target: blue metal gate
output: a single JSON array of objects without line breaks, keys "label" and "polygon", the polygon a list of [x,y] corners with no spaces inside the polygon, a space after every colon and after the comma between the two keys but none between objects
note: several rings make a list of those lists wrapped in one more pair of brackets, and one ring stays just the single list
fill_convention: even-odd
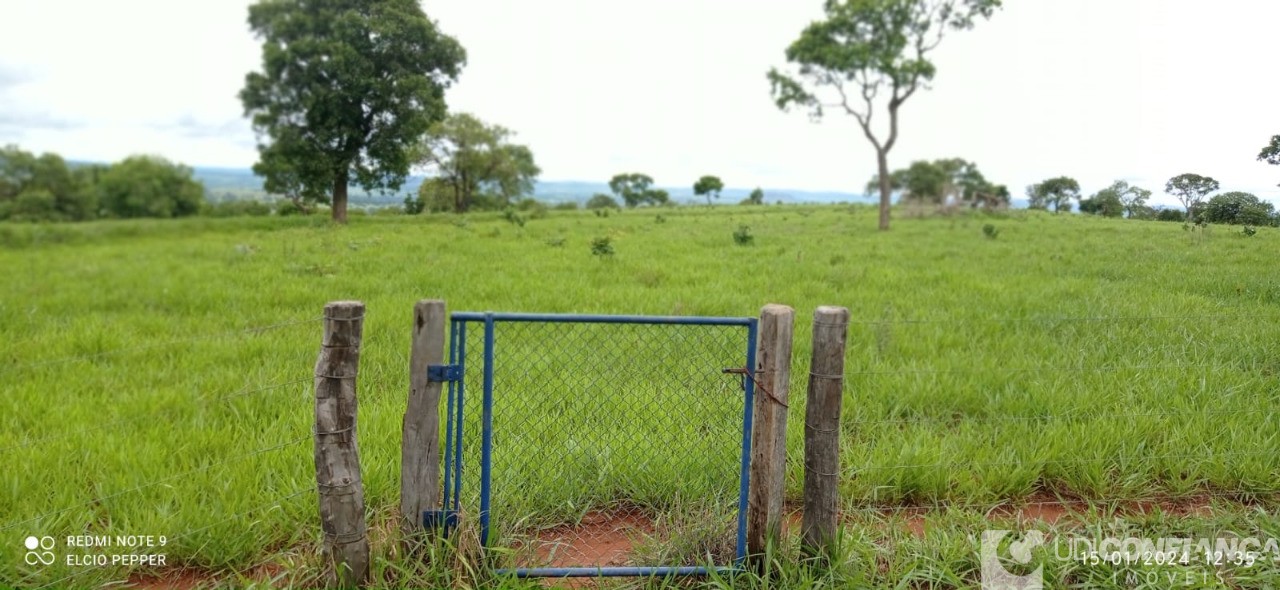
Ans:
[{"label": "blue metal gate", "polygon": [[748,371],[755,370],[756,318],[563,315],[455,312],[451,316],[448,367],[432,367],[438,380],[448,381],[445,435],[444,508],[462,518],[444,523],[476,531],[483,548],[505,548],[495,555],[499,573],[524,577],[696,575],[738,568],[745,554],[745,520],[754,386]]}]

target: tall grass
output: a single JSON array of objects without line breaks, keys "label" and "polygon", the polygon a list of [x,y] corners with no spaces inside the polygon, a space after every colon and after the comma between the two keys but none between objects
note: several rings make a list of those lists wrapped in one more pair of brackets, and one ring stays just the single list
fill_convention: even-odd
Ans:
[{"label": "tall grass", "polygon": [[[284,581],[307,586],[318,542],[311,449],[311,378],[325,301],[360,298],[368,307],[360,380],[360,444],[370,515],[388,531],[376,545],[378,575],[390,584],[413,578],[465,585],[483,579],[482,568],[465,560],[448,571],[407,566],[395,546],[400,426],[408,384],[409,325],[414,300],[441,297],[455,310],[751,316],[768,302],[786,303],[798,309],[792,395],[806,386],[810,311],[819,304],[844,305],[852,310],[844,420],[842,496],[855,520],[843,565],[825,574],[789,568],[796,560],[788,547],[778,548],[788,586],[824,583],[963,587],[976,581],[975,535],[991,506],[1056,495],[1093,501],[1202,493],[1274,506],[1280,446],[1274,425],[1280,394],[1280,275],[1270,271],[1280,234],[1264,229],[1249,240],[1224,231],[1191,237],[1177,225],[1030,213],[901,220],[891,233],[876,232],[870,209],[829,206],[677,209],[663,212],[664,224],[642,211],[598,217],[585,212],[557,212],[517,227],[495,215],[359,218],[346,228],[302,218],[108,222],[59,226],[0,225],[0,390],[0,531],[1,586],[33,586],[75,575],[62,585],[89,586],[126,577],[124,568],[27,567],[21,540],[29,535],[125,534],[166,535],[168,565],[220,572],[250,572],[264,562],[285,568]],[[916,539],[891,523],[865,522],[863,508],[959,505],[936,513],[928,535]],[[510,508],[549,522],[564,515],[567,486],[538,479],[538,495],[507,494]],[[1272,517],[1234,504],[1224,509],[1233,524],[1277,531]],[[788,495],[799,499],[802,428],[791,428]],[[535,417],[539,444],[564,447],[572,432]],[[755,587],[766,582],[751,577],[707,580],[707,584]],[[591,242],[608,236],[614,256],[592,256]],[[752,246],[735,245],[733,234],[742,224],[751,226]],[[793,403],[792,423],[801,424],[803,404]],[[983,235],[986,223],[1000,228],[998,240]],[[622,474],[630,457],[610,459]],[[681,479],[675,463],[661,477]]]}]

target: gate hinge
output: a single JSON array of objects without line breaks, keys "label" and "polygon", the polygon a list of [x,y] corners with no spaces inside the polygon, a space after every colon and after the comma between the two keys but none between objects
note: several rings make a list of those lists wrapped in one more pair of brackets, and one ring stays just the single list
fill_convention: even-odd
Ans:
[{"label": "gate hinge", "polygon": [[427,368],[427,374],[428,382],[454,382],[461,381],[462,377],[462,369],[461,365],[429,365]]}]

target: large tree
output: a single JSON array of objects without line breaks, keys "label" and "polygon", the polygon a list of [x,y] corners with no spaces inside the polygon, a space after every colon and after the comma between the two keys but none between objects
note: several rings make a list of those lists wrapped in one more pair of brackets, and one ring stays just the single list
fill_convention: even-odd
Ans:
[{"label": "large tree", "polygon": [[239,98],[261,139],[255,173],[265,177],[265,189],[301,202],[331,202],[333,219],[345,224],[348,186],[353,182],[366,190],[398,189],[411,169],[411,149],[433,124],[446,116],[444,92],[465,62],[465,51],[454,39],[438,31],[416,0],[261,0],[249,8],[249,27],[262,41],[263,71],[248,74]]},{"label": "large tree", "polygon": [[[1009,193],[1005,185],[997,185],[987,180],[974,163],[957,158],[929,161],[915,161],[908,168],[895,171],[890,175],[890,186],[892,191],[901,191],[901,200],[921,202],[940,205],[952,201],[968,204],[973,207],[995,208],[1009,204]],[[867,185],[868,194],[879,189],[881,179],[877,174]]]},{"label": "large tree", "polygon": [[1280,135],[1276,135],[1271,138],[1270,144],[1262,149],[1259,154],[1257,159],[1272,165],[1280,165]]},{"label": "large tree", "polygon": [[1275,209],[1273,204],[1262,200],[1252,194],[1243,192],[1229,192],[1216,195],[1207,201],[1203,208],[1203,216],[1205,221],[1212,223],[1247,225],[1272,225],[1275,220]]},{"label": "large tree", "polygon": [[613,176],[608,184],[612,192],[623,200],[627,207],[634,207],[644,204],[660,205],[665,204],[669,201],[669,194],[665,190],[653,188],[653,179],[647,175],[639,173],[624,173]]},{"label": "large tree", "polygon": [[[811,118],[820,120],[826,108],[836,108],[854,117],[876,152],[880,185],[879,229],[889,230],[889,212],[892,189],[887,155],[898,139],[899,108],[918,90],[927,87],[937,70],[930,57],[948,31],[971,29],[979,18],[989,18],[1001,4],[1002,0],[825,0],[825,19],[810,24],[786,50],[786,61],[797,66],[795,73],[784,73],[772,68],[768,73],[772,94],[778,107],[785,110],[792,106],[808,107]],[[877,103],[880,98],[887,98],[884,108],[888,115],[888,129],[883,136],[872,126]]]},{"label": "large tree", "polygon": [[703,175],[693,186],[694,194],[700,196],[705,196],[709,206],[712,202],[712,198],[719,198],[720,193],[725,186],[719,177],[708,175]]},{"label": "large tree", "polygon": [[86,174],[73,169],[57,154],[47,153],[37,156],[11,145],[0,148],[0,220],[9,219],[17,221],[74,221],[92,219],[98,215],[97,186],[88,172],[101,170],[100,166],[85,167]]},{"label": "large tree", "polygon": [[105,215],[122,218],[151,217],[167,218],[188,216],[198,214],[204,205],[205,186],[194,178],[192,169],[157,156],[138,155],[130,157],[113,165],[100,176],[99,185],[102,206]]},{"label": "large tree", "polygon": [[1215,179],[1190,173],[1186,173],[1173,177],[1166,183],[1165,192],[1176,197],[1184,207],[1187,221],[1196,221],[1192,211],[1199,208],[1206,196],[1218,190],[1220,185]]},{"label": "large tree", "polygon": [[[422,200],[434,209],[447,209],[460,213],[467,211],[480,199],[495,207],[502,207],[523,196],[531,194],[540,169],[535,164],[531,150],[527,146],[511,143],[513,132],[499,125],[488,125],[474,116],[466,113],[451,114],[443,121],[433,125],[420,146],[416,161],[427,167],[435,182],[423,183]],[[447,207],[439,207],[441,197]]]},{"label": "large tree", "polygon": [[1075,179],[1065,176],[1060,176],[1027,187],[1027,195],[1030,203],[1028,208],[1037,209],[1048,209],[1051,205],[1056,213],[1065,210],[1070,213],[1072,207],[1072,201],[1080,199],[1080,185]]}]

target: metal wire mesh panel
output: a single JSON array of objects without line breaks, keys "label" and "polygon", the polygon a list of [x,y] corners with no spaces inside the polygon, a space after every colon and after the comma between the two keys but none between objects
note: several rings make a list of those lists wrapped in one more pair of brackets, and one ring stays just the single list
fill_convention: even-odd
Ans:
[{"label": "metal wire mesh panel", "polygon": [[[714,325],[561,321],[494,321],[487,351],[484,322],[470,322],[462,340],[465,390],[462,425],[461,509],[478,528],[485,546],[506,549],[495,553],[499,568],[529,569],[674,567],[728,565],[738,557],[739,518],[746,398],[741,375],[725,374],[724,369],[745,367],[748,361],[752,329],[746,325]],[[485,382],[491,392],[486,416]],[[489,464],[485,463],[486,421]]]}]

